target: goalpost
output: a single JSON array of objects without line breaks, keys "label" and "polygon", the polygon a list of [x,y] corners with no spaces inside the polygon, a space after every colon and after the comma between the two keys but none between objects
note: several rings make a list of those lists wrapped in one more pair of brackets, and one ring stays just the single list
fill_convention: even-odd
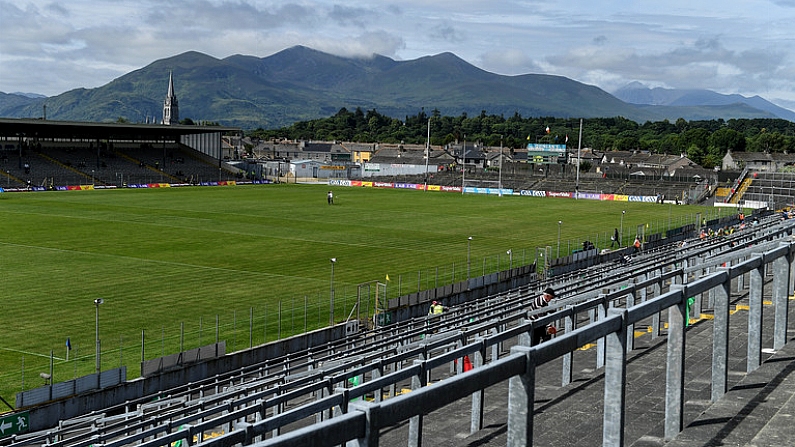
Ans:
[{"label": "goalpost", "polygon": [[[377,327],[391,324],[391,315],[385,312],[386,308],[387,284],[376,280],[366,282],[357,285],[357,302],[355,306],[357,313],[357,319],[361,320],[360,315],[362,303],[367,307],[364,310],[366,320],[372,313],[373,319],[372,318],[373,327]],[[370,310],[371,298],[374,305],[372,312]],[[353,315],[353,308],[350,314]]]}]

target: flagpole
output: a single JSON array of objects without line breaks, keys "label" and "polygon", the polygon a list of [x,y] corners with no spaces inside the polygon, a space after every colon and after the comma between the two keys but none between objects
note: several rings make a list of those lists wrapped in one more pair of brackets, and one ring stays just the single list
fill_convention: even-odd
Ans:
[{"label": "flagpole", "polygon": [[576,176],[575,195],[575,199],[579,199],[579,176],[580,162],[582,142],[582,132],[583,118],[580,119],[580,124],[578,142],[577,164],[576,169]]}]

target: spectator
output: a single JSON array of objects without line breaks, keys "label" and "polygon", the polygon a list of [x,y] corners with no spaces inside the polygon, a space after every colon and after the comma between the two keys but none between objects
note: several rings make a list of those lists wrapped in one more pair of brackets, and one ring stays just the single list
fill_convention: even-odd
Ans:
[{"label": "spectator", "polygon": [[[535,328],[532,335],[531,346],[537,345],[544,341],[550,340],[553,335],[557,333],[557,330],[551,323],[545,326]],[[529,308],[531,311],[541,309],[548,306],[549,301],[555,298],[556,293],[551,287],[547,287],[544,291],[542,295],[537,297],[530,303]],[[531,316],[532,320],[536,320],[549,312]]]}]

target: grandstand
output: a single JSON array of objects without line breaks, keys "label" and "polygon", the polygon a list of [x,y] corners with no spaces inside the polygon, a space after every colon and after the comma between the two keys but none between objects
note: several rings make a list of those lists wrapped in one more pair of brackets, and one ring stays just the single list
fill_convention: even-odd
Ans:
[{"label": "grandstand", "polygon": [[194,183],[233,179],[235,171],[224,164],[222,159],[221,140],[223,133],[239,132],[238,129],[213,126],[172,126],[60,122],[40,120],[0,119],[0,173],[4,178],[0,185],[8,189],[38,187],[46,189],[76,185],[93,185],[121,187],[130,184],[162,183]]},{"label": "grandstand", "polygon": [[[224,355],[211,375],[209,363],[55,403],[46,408],[28,410],[57,414],[82,402],[106,403],[78,416],[58,419],[58,426],[1,439],[0,445],[133,445],[156,446],[180,443],[214,446],[253,445],[390,445],[658,445],[671,440],[705,408],[719,401],[747,374],[757,371],[769,355],[762,346],[783,350],[787,341],[788,296],[793,286],[793,225],[767,213],[758,213],[759,224],[725,237],[703,240],[695,239],[694,228],[653,240],[627,264],[613,262],[615,258],[593,255],[591,266],[494,293],[474,295],[479,278],[458,289],[460,303],[441,316],[427,317],[427,301],[404,306],[399,298],[393,324],[365,331],[363,324],[346,324],[269,346]],[[548,315],[528,311],[529,304],[545,286],[553,286],[560,292]],[[553,322],[563,330],[550,342],[531,347],[526,336],[535,328]],[[731,316],[730,307],[748,307],[748,319]],[[764,298],[774,302],[775,312],[762,312]],[[724,220],[706,223],[715,227],[736,223]],[[746,321],[748,325],[737,332],[729,328]],[[648,326],[644,337],[635,334]],[[702,313],[714,318],[700,320]]]},{"label": "grandstand", "polygon": [[747,206],[756,208],[761,207],[767,207],[771,209],[776,209],[789,208],[795,206],[795,173],[783,172],[754,172],[747,176],[742,188],[738,192],[734,198],[733,203],[744,204]]}]

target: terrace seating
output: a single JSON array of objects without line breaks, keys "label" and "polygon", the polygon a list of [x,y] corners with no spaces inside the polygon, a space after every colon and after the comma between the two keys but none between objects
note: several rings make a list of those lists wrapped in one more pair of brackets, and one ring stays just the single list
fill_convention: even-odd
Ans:
[{"label": "terrace seating", "polygon": [[0,151],[0,168],[4,177],[0,185],[9,188],[32,186],[54,187],[73,185],[113,185],[119,187],[130,184],[188,182],[195,183],[236,178],[226,169],[219,170],[218,161],[213,161],[185,146],[155,147],[148,145],[129,145],[119,144],[115,147],[97,149],[88,143],[72,143],[65,145],[47,143],[32,149],[24,149],[21,159],[18,151]]},{"label": "terrace seating", "polygon": [[793,196],[795,196],[795,173],[766,173],[760,172],[755,173],[751,176],[752,180],[740,199],[747,202],[765,203],[770,209],[778,209],[793,206]]},{"label": "terrace seating", "polygon": [[[454,381],[462,372],[463,356],[471,356],[478,367],[486,367],[507,355],[507,350],[516,340],[507,335],[520,326],[528,314],[523,309],[536,296],[540,283],[490,296],[459,306],[441,317],[413,319],[375,330],[350,335],[342,339],[237,368],[225,375],[212,377],[158,392],[156,396],[145,396],[82,418],[63,422],[58,429],[0,441],[0,445],[38,445],[56,442],[61,446],[88,445],[100,438],[119,446],[142,441],[142,445],[162,445],[196,437],[199,444],[228,445],[256,442],[250,435],[263,436],[269,433],[275,436],[286,429],[323,421],[332,408],[348,408],[349,400],[367,397],[377,401],[394,398],[401,387],[409,387],[417,369],[413,363],[423,361],[424,381]],[[775,222],[765,220],[759,227],[760,239],[750,232],[734,236],[736,240],[695,241],[679,251],[670,245],[641,254],[631,266],[599,265],[556,280],[555,286],[562,296],[557,308],[580,307],[580,313],[567,320],[566,328],[571,331],[595,321],[596,312],[608,305],[597,299],[608,289],[615,290],[617,299],[609,305],[620,306],[631,292],[633,299],[643,300],[629,286],[646,278],[655,278],[653,295],[659,295],[668,279],[672,283],[683,276],[676,264],[687,257],[706,258],[717,266],[722,260],[717,255],[744,257],[748,254],[732,254],[738,240],[753,243],[757,252],[770,234]],[[547,389],[559,389],[561,401],[566,389],[554,384],[559,377],[551,363],[542,377]],[[468,350],[473,337],[485,337],[488,341],[479,352]],[[693,275],[713,264],[702,262],[687,273]],[[663,326],[658,319],[650,321],[656,337]],[[578,353],[575,362],[593,362]],[[215,444],[210,436],[226,432]],[[590,300],[597,307],[587,307]],[[644,433],[634,433],[635,439]]]}]

